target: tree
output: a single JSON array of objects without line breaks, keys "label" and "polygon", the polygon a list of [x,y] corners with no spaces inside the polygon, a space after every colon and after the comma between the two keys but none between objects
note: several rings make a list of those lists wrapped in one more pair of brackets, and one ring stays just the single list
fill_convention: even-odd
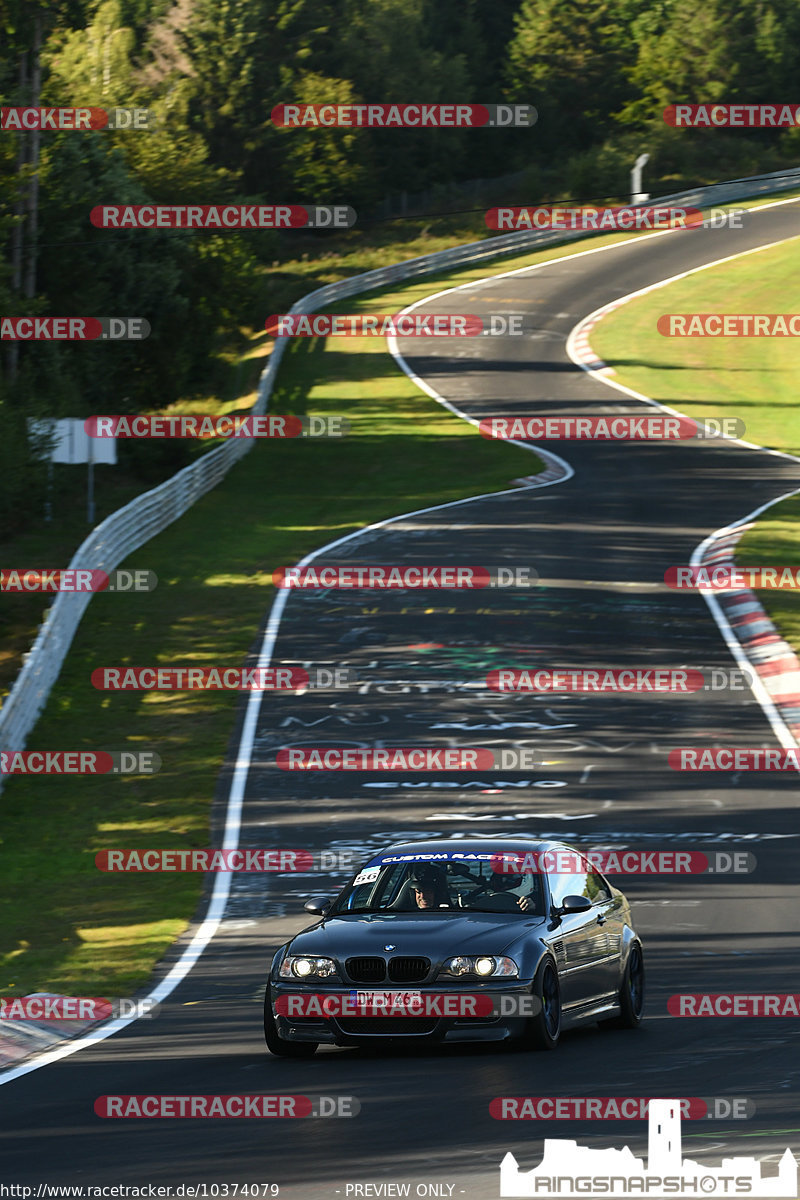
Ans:
[{"label": "tree", "polygon": [[628,76],[637,56],[628,6],[618,0],[523,0],[515,25],[515,35],[509,47],[508,92],[515,100],[532,102],[538,109],[537,141],[547,152],[583,149],[601,141],[613,126],[612,115],[634,94]]}]

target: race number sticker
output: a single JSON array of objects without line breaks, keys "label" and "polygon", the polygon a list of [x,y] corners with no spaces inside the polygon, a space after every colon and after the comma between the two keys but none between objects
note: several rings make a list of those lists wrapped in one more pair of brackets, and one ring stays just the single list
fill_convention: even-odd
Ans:
[{"label": "race number sticker", "polygon": [[356,886],[363,884],[371,883],[375,882],[379,875],[381,870],[380,866],[365,868],[355,878],[352,886]]}]

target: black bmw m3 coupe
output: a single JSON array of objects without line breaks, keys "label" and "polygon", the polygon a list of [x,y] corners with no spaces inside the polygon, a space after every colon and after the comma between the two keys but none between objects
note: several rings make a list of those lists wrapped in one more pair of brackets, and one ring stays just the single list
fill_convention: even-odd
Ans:
[{"label": "black bmw m3 coupe", "polygon": [[319,919],[280,948],[274,958],[265,995],[264,1018],[266,1045],[273,1054],[307,1058],[321,1045],[351,1046],[398,1038],[437,1042],[514,1040],[527,1049],[554,1049],[564,1028],[597,1021],[633,1029],[641,1022],[644,1003],[644,965],[641,941],[633,926],[628,900],[577,850],[562,843],[519,837],[415,842],[391,846],[364,864],[335,899],[314,898],[304,908]]}]

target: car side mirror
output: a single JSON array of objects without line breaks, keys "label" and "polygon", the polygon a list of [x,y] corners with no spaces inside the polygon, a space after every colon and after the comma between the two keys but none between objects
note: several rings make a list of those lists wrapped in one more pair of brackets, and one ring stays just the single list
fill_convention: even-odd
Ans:
[{"label": "car side mirror", "polygon": [[558,910],[560,915],[567,915],[576,914],[588,911],[592,906],[591,900],[584,896],[571,895],[566,897]]},{"label": "car side mirror", "polygon": [[310,899],[305,903],[303,907],[305,911],[312,915],[323,915],[331,908],[333,901],[325,897],[318,896]]}]

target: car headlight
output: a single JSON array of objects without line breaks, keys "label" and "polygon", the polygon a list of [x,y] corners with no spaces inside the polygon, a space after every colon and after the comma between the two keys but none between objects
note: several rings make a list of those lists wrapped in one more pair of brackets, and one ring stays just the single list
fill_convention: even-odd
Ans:
[{"label": "car headlight", "polygon": [[444,962],[439,974],[458,977],[471,976],[477,976],[485,978],[512,977],[519,977],[519,968],[512,958],[483,955],[473,957],[467,956],[456,956]]},{"label": "car headlight", "polygon": [[279,970],[279,977],[283,979],[312,979],[338,977],[335,961],[327,957],[285,955]]}]

